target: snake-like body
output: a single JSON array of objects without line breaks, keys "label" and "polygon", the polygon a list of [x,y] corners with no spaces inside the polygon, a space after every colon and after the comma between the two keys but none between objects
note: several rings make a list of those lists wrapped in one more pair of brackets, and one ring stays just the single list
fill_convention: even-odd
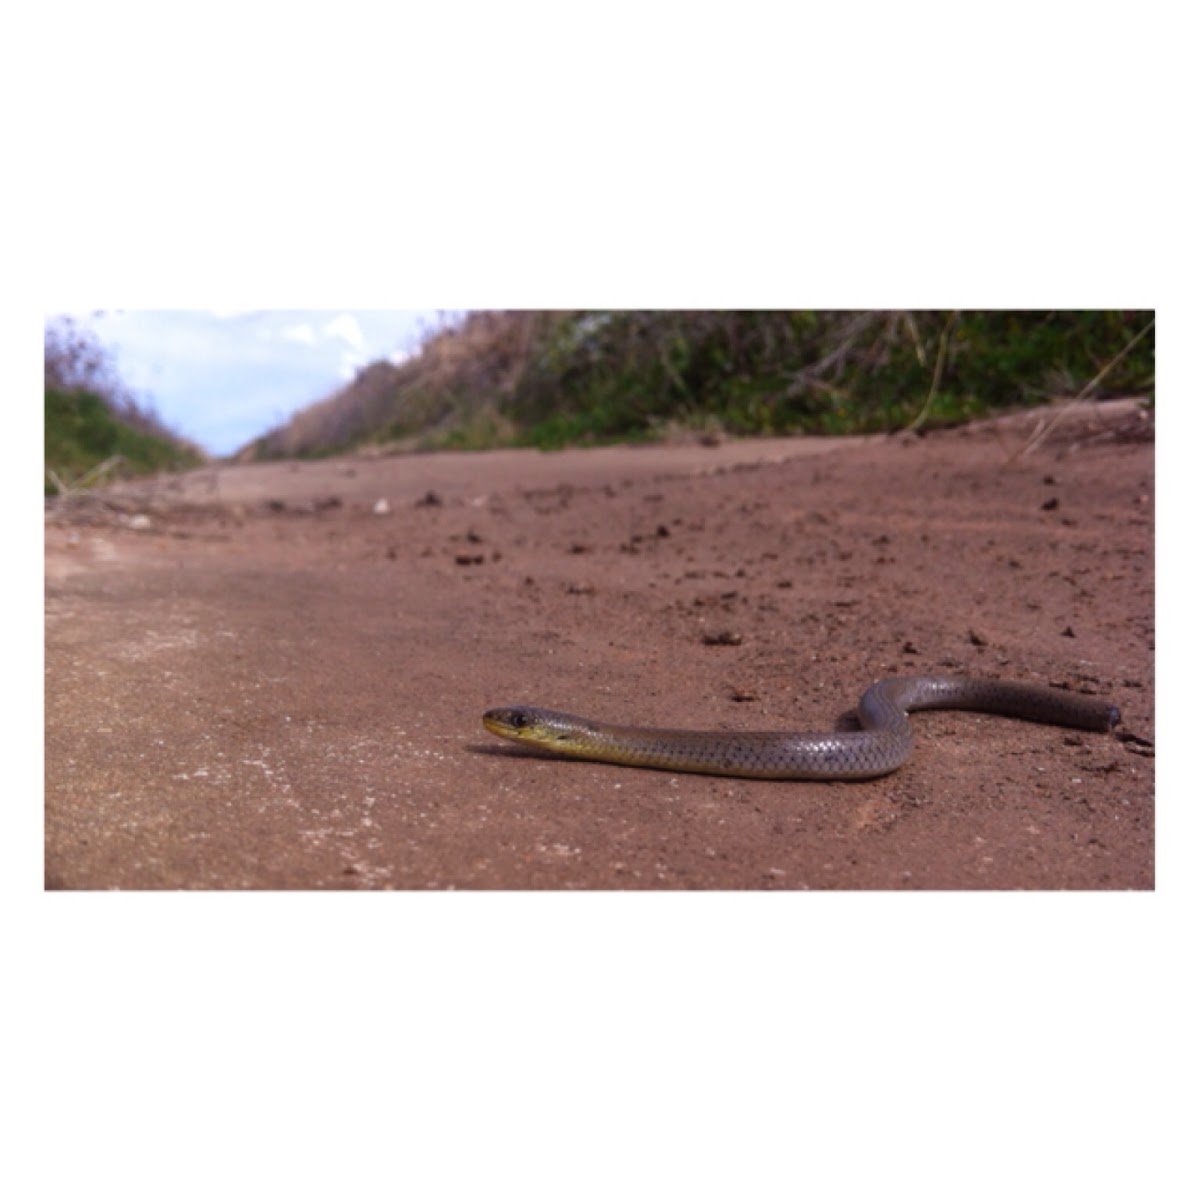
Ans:
[{"label": "snake-like body", "polygon": [[707,731],[650,728],[601,722],[547,709],[523,706],[490,709],[483,716],[484,726],[493,734],[564,756],[663,770],[768,779],[866,779],[893,772],[910,757],[915,739],[906,713],[924,709],[965,709],[1102,732],[1110,731],[1120,721],[1119,710],[1105,700],[1042,685],[947,676],[888,677],[871,685],[857,704],[861,731],[823,733]]}]

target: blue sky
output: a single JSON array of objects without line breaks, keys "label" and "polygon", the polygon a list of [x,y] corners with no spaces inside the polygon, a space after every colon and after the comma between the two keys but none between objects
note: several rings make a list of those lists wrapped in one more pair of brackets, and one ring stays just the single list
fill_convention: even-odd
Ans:
[{"label": "blue sky", "polygon": [[364,364],[381,359],[403,360],[439,322],[437,311],[327,310],[113,311],[70,315],[108,351],[121,378],[141,402],[150,402],[169,427],[216,455],[226,455],[348,381]]}]

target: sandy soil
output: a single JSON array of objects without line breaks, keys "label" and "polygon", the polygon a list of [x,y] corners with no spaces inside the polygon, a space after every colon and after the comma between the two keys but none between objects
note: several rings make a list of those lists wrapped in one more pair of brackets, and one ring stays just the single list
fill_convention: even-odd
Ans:
[{"label": "sandy soil", "polygon": [[[170,481],[112,488],[98,501],[51,509],[46,524],[46,886],[50,888],[742,889],[1151,888],[1154,884],[1154,456],[1150,420],[1130,403],[1076,406],[1031,453],[1019,453],[1047,414],[1025,414],[952,432],[884,439],[786,439],[721,445],[368,458],[202,470]],[[495,704],[535,703],[633,723],[778,729],[853,727],[852,707],[867,683],[884,674],[950,671],[1046,682],[1112,697],[1125,718],[1115,735],[1083,733],[968,713],[917,714],[918,751],[897,774],[866,783],[775,783],[677,775],[539,757],[488,737],[478,716]]]}]

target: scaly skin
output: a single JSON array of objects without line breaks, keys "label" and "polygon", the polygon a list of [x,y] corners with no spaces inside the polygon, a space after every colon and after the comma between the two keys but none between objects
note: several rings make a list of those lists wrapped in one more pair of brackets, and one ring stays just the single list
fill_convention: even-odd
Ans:
[{"label": "scaly skin", "polygon": [[891,773],[907,761],[915,741],[906,713],[923,709],[964,709],[995,713],[1027,720],[1105,732],[1119,722],[1119,710],[1103,700],[1041,685],[943,676],[891,677],[875,683],[863,694],[857,709],[862,731],[829,733],[702,731],[648,728],[605,723],[556,711],[524,706],[491,709],[482,716],[485,727],[496,735],[560,755],[624,765],[676,771],[766,779],[859,780]]}]

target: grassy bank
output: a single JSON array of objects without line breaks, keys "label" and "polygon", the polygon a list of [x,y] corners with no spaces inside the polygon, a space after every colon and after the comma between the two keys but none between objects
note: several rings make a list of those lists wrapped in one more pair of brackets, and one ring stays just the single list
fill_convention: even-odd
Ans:
[{"label": "grassy bank", "polygon": [[1076,395],[1154,395],[1153,314],[1146,312],[796,312],[619,311],[613,312],[477,312],[428,340],[418,355],[403,364],[373,363],[355,381],[245,448],[243,459],[322,455],[373,443],[420,449],[528,445],[544,447],[657,438],[682,429],[707,434],[853,433],[958,423],[983,414]]},{"label": "grassy bank", "polygon": [[174,434],[148,405],[140,404],[122,382],[109,355],[93,336],[79,328],[67,317],[48,322],[45,332],[44,445],[45,492],[48,496],[117,478],[199,465],[206,458],[197,447]]},{"label": "grassy bank", "polygon": [[[46,468],[45,494],[50,495],[77,485],[199,465],[204,459],[198,451],[174,440],[136,428],[119,419],[104,398],[90,391],[63,391],[48,388],[45,392],[45,442],[44,453]],[[105,464],[111,464],[102,473],[98,470]]]}]

